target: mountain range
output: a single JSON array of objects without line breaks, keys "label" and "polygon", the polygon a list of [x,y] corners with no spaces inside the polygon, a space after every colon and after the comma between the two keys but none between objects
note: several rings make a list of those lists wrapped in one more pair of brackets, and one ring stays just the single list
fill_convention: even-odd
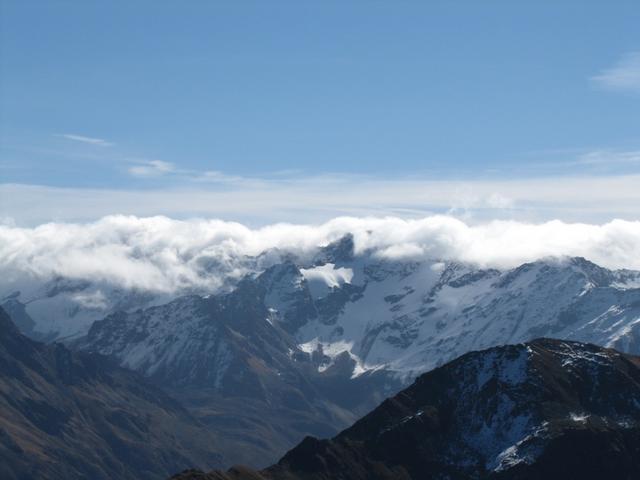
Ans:
[{"label": "mountain range", "polygon": [[[349,235],[310,254],[276,251],[234,260],[237,270],[224,263],[224,272],[245,272],[241,276],[229,274],[219,289],[211,292],[176,292],[172,295],[128,290],[85,280],[54,279],[32,290],[29,298],[23,291],[6,294],[4,305],[25,332],[40,338],[65,340],[70,349],[109,356],[123,367],[134,370],[178,400],[219,439],[226,464],[241,463],[260,467],[269,465],[306,435],[331,437],[412,382],[419,375],[471,351],[547,337],[587,342],[631,353],[640,353],[640,271],[604,269],[582,258],[548,258],[507,270],[436,259],[386,258],[373,251],[358,251]],[[48,323],[41,314],[50,303],[59,320]],[[86,298],[99,298],[102,303],[87,303]],[[223,267],[212,263],[210,271]],[[85,298],[83,306],[72,302]]]}]

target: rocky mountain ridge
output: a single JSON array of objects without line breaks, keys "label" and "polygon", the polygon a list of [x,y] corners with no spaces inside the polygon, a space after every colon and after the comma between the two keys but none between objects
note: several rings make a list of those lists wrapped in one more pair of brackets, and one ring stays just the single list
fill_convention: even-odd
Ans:
[{"label": "rocky mountain ridge", "polygon": [[[413,262],[387,261],[353,253],[353,245],[344,239],[316,256],[314,265],[301,266],[289,260],[269,267],[263,272],[247,276],[228,294],[182,297],[166,304],[132,312],[119,312],[95,323],[80,344],[81,348],[115,356],[122,364],[153,377],[189,358],[189,365],[200,365],[193,352],[212,352],[220,342],[220,325],[250,334],[255,341],[287,354],[290,362],[311,362],[320,373],[339,362],[352,364],[350,375],[353,379],[366,372],[387,371],[399,378],[409,379],[468,351],[545,336],[586,341],[632,353],[640,350],[640,272],[610,271],[580,258],[542,260],[510,270],[478,269],[468,265],[433,261]],[[216,350],[219,359],[209,359],[207,370],[211,372],[226,368],[227,360],[223,351]],[[173,376],[183,383],[194,375],[179,374]],[[232,314],[225,302],[235,305]],[[217,380],[210,379],[208,386],[216,385]],[[188,343],[191,353],[184,351]]]},{"label": "rocky mountain ridge", "polygon": [[332,439],[322,441],[309,436],[273,466],[261,471],[237,467],[225,472],[186,471],[173,480],[299,480],[342,479],[346,480],[427,479],[556,479],[567,478],[598,479],[605,478],[632,479],[640,475],[640,359],[589,344],[546,339],[541,339],[525,344],[497,347],[467,354],[418,378],[410,387],[384,402],[372,412]]}]

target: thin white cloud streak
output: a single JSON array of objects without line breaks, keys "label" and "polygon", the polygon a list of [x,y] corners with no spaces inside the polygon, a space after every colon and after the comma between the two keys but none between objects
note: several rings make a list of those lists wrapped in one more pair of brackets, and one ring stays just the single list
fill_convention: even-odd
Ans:
[{"label": "thin white cloud streak", "polygon": [[169,162],[158,160],[140,160],[137,165],[134,165],[128,168],[128,171],[131,175],[139,177],[152,177],[159,176],[175,172],[176,170],[175,165]]},{"label": "thin white cloud streak", "polygon": [[[51,223],[32,228],[0,226],[0,269],[4,273],[0,285],[4,290],[27,279],[46,279],[58,276],[104,282],[119,286],[173,292],[193,288],[213,291],[224,282],[224,275],[237,277],[244,273],[243,255],[255,255],[273,248],[304,255],[348,233],[353,234],[357,252],[370,251],[379,256],[396,259],[442,259],[469,262],[482,266],[504,268],[545,257],[582,256],[606,267],[640,269],[640,222],[616,220],[601,225],[555,221],[540,223],[494,221],[472,225],[450,216],[439,215],[410,220],[393,217],[340,217],[321,224],[275,224],[253,229],[239,223],[216,220],[176,220],[165,217],[110,216],[91,223]],[[208,268],[212,261],[219,266],[213,270]]]},{"label": "thin white cloud streak", "polygon": [[178,168],[174,163],[160,160],[134,159],[133,164],[127,170],[130,175],[139,178],[147,178],[151,179],[155,177],[168,176],[174,177],[174,180],[205,184],[223,184],[250,187],[256,187],[265,186],[265,180],[258,178],[252,178],[226,174],[222,172],[211,170],[201,171],[190,169]]},{"label": "thin white cloud streak", "polygon": [[100,138],[90,137],[74,134],[60,134],[55,136],[60,137],[77,142],[94,145],[96,146],[105,147],[113,146],[114,144],[105,140]]},{"label": "thin white cloud streak", "polygon": [[594,84],[604,89],[624,91],[640,92],[640,52],[631,52],[622,57],[616,64],[597,75],[590,78]]},{"label": "thin white cloud streak", "polygon": [[128,168],[128,173],[134,177],[145,178],[150,178],[164,176],[172,176],[174,181],[183,182],[188,182],[198,184],[212,184],[250,187],[253,188],[261,188],[269,185],[269,180],[264,179],[257,177],[253,178],[226,174],[222,172],[211,170],[201,171],[190,169],[178,168],[174,163],[158,160],[136,160],[136,164]]},{"label": "thin white cloud streak", "polygon": [[256,225],[282,221],[295,222],[321,222],[340,215],[398,215],[414,217],[434,213],[453,213],[475,221],[500,218],[533,221],[558,219],[593,223],[618,218],[634,220],[640,218],[640,175],[590,177],[563,177],[494,181],[482,180],[463,182],[447,181],[397,180],[386,181],[364,177],[324,177],[284,180],[266,180],[210,185],[202,184],[202,188],[176,189],[120,190],[68,188],[12,184],[0,185],[0,218],[11,218],[16,224],[29,226],[51,221],[88,221],[115,213],[142,216],[165,215],[182,218],[201,216],[241,221]]},{"label": "thin white cloud streak", "polygon": [[573,163],[574,165],[597,166],[615,166],[640,164],[640,151],[623,151],[597,150],[582,155]]}]

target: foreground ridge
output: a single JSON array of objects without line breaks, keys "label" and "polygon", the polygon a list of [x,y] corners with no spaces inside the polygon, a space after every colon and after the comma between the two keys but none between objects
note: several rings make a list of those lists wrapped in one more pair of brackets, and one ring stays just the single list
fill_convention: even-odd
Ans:
[{"label": "foreground ridge", "polygon": [[204,473],[191,470],[175,476],[174,480],[279,479],[471,479],[604,478],[631,479],[640,476],[640,359],[589,344],[539,338],[529,343],[498,347],[468,354],[421,376],[408,388],[384,402],[372,412],[329,441],[308,437],[288,453],[275,465],[259,472],[237,467],[225,472]]},{"label": "foreground ridge", "polygon": [[122,479],[158,479],[195,462],[205,468],[223,465],[220,456],[212,451],[217,441],[183,408],[159,389],[146,382],[140,375],[118,367],[103,357],[72,352],[60,344],[45,345],[31,340],[20,334],[5,311],[0,307],[0,476],[3,480],[45,478],[50,480],[80,478],[90,478],[95,480]]}]

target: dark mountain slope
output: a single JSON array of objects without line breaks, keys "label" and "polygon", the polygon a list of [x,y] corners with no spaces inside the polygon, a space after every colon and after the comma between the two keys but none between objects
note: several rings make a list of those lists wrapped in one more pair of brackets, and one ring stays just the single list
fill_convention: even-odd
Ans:
[{"label": "dark mountain slope", "polygon": [[98,355],[72,353],[60,344],[46,345],[31,340],[21,335],[4,310],[0,309],[0,479],[63,479],[80,478],[103,479],[161,478],[179,469],[198,464],[202,467],[220,465],[221,458],[212,452],[216,440],[177,403],[157,388],[150,385],[139,375],[116,366]]},{"label": "dark mountain slope", "polygon": [[278,464],[260,472],[252,472],[242,469],[206,474],[187,472],[176,477],[180,479],[431,479],[601,479],[605,478],[626,479],[640,478],[640,362],[637,358],[587,344],[543,339],[524,344],[501,347],[467,354],[418,378],[413,385],[380,405],[377,409],[331,440],[319,440],[309,437],[283,457]]}]

